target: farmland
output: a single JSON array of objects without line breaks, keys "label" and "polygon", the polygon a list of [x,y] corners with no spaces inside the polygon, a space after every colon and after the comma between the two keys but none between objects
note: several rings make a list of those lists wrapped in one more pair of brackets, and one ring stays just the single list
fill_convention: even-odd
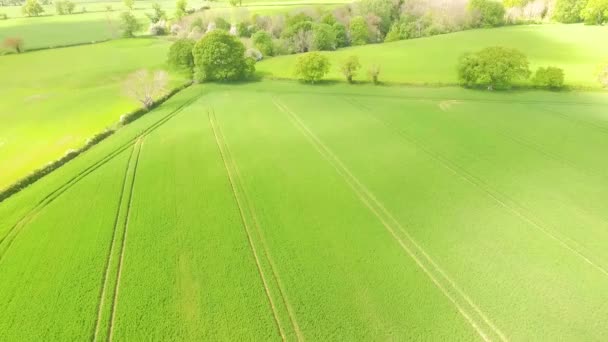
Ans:
[{"label": "farmland", "polygon": [[194,85],[84,154],[0,205],[0,304],[7,319],[0,320],[0,333],[9,340],[71,339],[160,340],[420,340],[601,340],[606,334],[608,259],[606,250],[608,213],[604,152],[608,146],[607,100],[604,93],[522,91],[507,93],[491,93],[452,88],[384,87],[339,84],[311,87],[293,82],[265,82],[242,85]]},{"label": "farmland", "polygon": [[[455,70],[458,59],[464,52],[470,52],[489,46],[500,45],[519,49],[527,55],[533,69],[542,66],[555,66],[564,69],[566,76],[566,81],[569,85],[587,88],[597,88],[596,71],[598,64],[604,62],[608,53],[608,46],[596,43],[608,35],[608,26],[595,26],[547,24],[543,25],[528,25],[466,31],[432,37],[380,44],[346,48],[333,52],[326,52],[333,65],[327,78],[335,80],[343,79],[338,67],[340,62],[351,55],[358,56],[364,66],[378,64],[381,69],[381,78],[384,82],[402,84],[456,84],[457,80]],[[297,57],[292,55],[269,59],[259,64],[258,70],[269,78],[294,78],[293,66]],[[368,76],[363,72],[355,79],[366,80]]]}]

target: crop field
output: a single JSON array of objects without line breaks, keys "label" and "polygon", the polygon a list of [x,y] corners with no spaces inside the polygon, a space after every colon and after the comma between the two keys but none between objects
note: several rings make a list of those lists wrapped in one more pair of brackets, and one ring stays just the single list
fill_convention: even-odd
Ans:
[{"label": "crop field", "polygon": [[[0,176],[0,188],[4,188],[25,175],[62,156],[69,150],[83,145],[88,138],[119,121],[120,116],[138,108],[138,103],[125,96],[122,84],[126,75],[141,68],[159,69],[164,68],[169,42],[149,38],[148,39],[120,40],[100,44],[41,51],[18,55],[1,56],[0,74],[7,75],[0,84],[0,158],[2,165]],[[174,87],[186,81],[181,76],[173,75],[170,86]],[[142,59],[137,53],[147,56]]]},{"label": "crop field", "polygon": [[380,87],[339,84],[310,87],[290,82],[263,82],[244,85],[198,85],[190,87],[76,159],[0,204],[0,308],[0,336],[7,340],[298,340],[480,340],[484,341],[557,340],[593,341],[604,339],[608,332],[605,320],[608,315],[608,196],[606,181],[608,138],[608,98],[601,92],[556,93],[535,91],[492,93],[452,88]]},{"label": "crop field", "polygon": [[[608,57],[608,44],[597,44],[608,36],[608,26],[595,26],[552,24],[544,25],[527,25],[464,31],[439,36],[341,49],[334,52],[325,52],[332,62],[332,69],[328,75],[328,79],[343,80],[339,67],[340,63],[349,56],[356,55],[360,60],[364,70],[354,79],[359,80],[367,80],[366,69],[373,64],[378,64],[381,69],[380,80],[387,83],[408,84],[455,84],[457,80],[456,68],[459,57],[466,52],[472,52],[486,47],[499,45],[518,49],[527,55],[533,69],[542,66],[553,66],[561,68],[565,71],[565,81],[568,85],[588,88],[598,88],[596,68]],[[294,78],[294,67],[297,54],[267,59],[257,66],[258,70],[270,78]]]}]

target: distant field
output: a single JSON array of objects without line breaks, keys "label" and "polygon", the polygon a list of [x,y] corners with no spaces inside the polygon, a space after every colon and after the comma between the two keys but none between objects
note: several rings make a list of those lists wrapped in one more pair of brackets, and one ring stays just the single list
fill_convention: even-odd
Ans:
[{"label": "distant field", "polygon": [[[542,66],[556,66],[564,69],[566,74],[566,84],[588,87],[598,87],[595,74],[597,66],[608,58],[608,44],[597,44],[608,36],[608,26],[594,26],[549,24],[507,27],[459,32],[445,35],[383,44],[349,48],[327,53],[333,64],[329,79],[344,79],[339,71],[339,63],[351,54],[359,57],[364,69],[356,79],[363,80],[367,78],[366,68],[375,63],[379,64],[382,70],[380,79],[386,82],[420,84],[453,84],[457,82],[456,67],[459,56],[466,52],[497,45],[517,48],[528,55],[533,69]],[[257,69],[270,77],[293,78],[293,70],[297,56],[293,55],[267,59],[258,65]]]},{"label": "distant field", "polygon": [[[120,116],[140,107],[135,101],[123,95],[122,84],[127,74],[141,68],[159,69],[164,68],[169,43],[163,40],[151,39],[130,39],[63,49],[57,49],[0,57],[0,75],[4,75],[0,87],[0,158],[2,165],[0,176],[0,190],[34,170],[62,156],[69,150],[81,146],[89,138],[111,124],[117,123]],[[185,81],[176,76],[171,82],[172,87]]]},{"label": "distant field", "polygon": [[190,87],[152,112],[26,190],[0,204],[0,308],[7,319],[0,321],[0,335],[9,340],[104,340],[110,335],[116,340],[376,340],[558,340],[585,341],[601,340],[607,335],[608,297],[608,195],[605,152],[608,148],[608,99],[603,93],[481,92],[452,88],[413,88],[334,85],[306,86],[288,82],[263,82],[239,86],[201,85]]}]

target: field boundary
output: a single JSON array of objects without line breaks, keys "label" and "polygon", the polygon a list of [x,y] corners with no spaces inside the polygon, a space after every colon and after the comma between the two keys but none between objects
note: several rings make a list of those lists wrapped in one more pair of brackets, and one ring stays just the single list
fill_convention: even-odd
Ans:
[{"label": "field boundary", "polygon": [[[473,186],[485,193],[497,203],[512,214],[539,230],[547,236],[555,241],[564,248],[577,256],[583,261],[608,277],[608,271],[593,261],[575,247],[582,248],[577,242],[553,229],[545,227],[547,225],[537,218],[527,209],[511,198],[503,193],[493,188],[477,177],[451,161],[426,147],[416,139],[410,136],[401,130],[397,130],[387,122],[373,114],[369,107],[359,103],[356,107],[363,107],[368,115],[404,139],[417,148],[421,150],[438,163]],[[568,241],[576,247],[570,246],[564,239]]]},{"label": "field boundary", "polygon": [[[148,127],[140,133],[130,140],[111,151],[103,157],[81,171],[37,202],[32,209],[28,210],[5,234],[0,240],[0,265],[4,255],[9,248],[16,237],[33,217],[56,199],[62,194],[76,184],[86,176],[105,164],[130,147],[140,139],[146,136],[183,111],[187,107],[198,100],[203,94],[194,97]],[[2,247],[2,243],[12,234],[12,235],[6,247]]]},{"label": "field boundary", "polygon": [[[248,221],[247,217],[252,215],[253,210],[246,198],[241,198],[239,193],[245,190],[239,191],[239,185],[242,186],[239,174],[234,169],[235,165],[229,150],[217,123],[214,112],[211,110],[207,112],[209,120],[227,175],[235,201],[239,210],[242,225],[245,231],[249,245],[251,251],[268,300],[272,311],[274,320],[283,341],[287,340],[286,333],[280,319],[277,306],[271,295],[270,286],[264,272],[261,259],[255,246],[251,227]],[[302,339],[298,328],[297,329],[283,293],[279,286],[279,292],[286,309],[293,328],[299,341]],[[263,248],[264,255],[268,263],[271,264],[267,251]],[[271,273],[278,285],[277,277],[271,265]]]},{"label": "field boundary", "polygon": [[134,155],[138,155],[141,144],[139,140],[133,147],[126,165],[116,212],[113,228],[105,265],[105,271],[103,276],[98,299],[97,311],[98,311],[92,336],[92,341],[97,341],[101,324],[104,318],[105,300],[109,285],[110,273],[114,267],[113,262],[117,241],[121,241],[124,237],[124,234],[118,235],[117,232],[119,230],[120,222],[120,218],[125,209],[124,206],[131,199],[125,195],[128,191],[127,188],[130,187],[128,181],[128,177],[135,167],[132,161]]},{"label": "field boundary", "polygon": [[[303,123],[297,114],[281,103],[275,98],[273,102],[281,112],[285,113],[291,122],[307,139],[325,160],[336,169],[338,173],[349,186],[362,203],[373,213],[383,226],[401,247],[415,262],[420,268],[451,303],[460,314],[482,339],[490,342],[493,338],[489,337],[485,329],[487,329],[502,341],[508,341],[506,337],[496,326],[439,266],[409,234],[405,228],[399,223],[378,199],[362,184],[333,152]],[[462,306],[468,306],[486,326],[482,328],[477,320],[472,318],[470,313]],[[438,273],[448,284],[442,284],[438,278],[429,268]],[[396,232],[393,225],[397,227],[404,235],[405,239],[401,238]],[[461,303],[456,299],[457,294],[467,304]],[[425,267],[424,259],[428,263]],[[449,293],[453,291],[455,294]]]}]

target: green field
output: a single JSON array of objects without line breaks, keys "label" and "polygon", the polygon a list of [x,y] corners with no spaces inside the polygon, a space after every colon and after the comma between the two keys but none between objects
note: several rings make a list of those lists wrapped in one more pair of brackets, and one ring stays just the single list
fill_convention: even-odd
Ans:
[{"label": "green field", "polygon": [[[0,174],[0,189],[4,188],[27,174],[64,155],[68,150],[80,147],[88,139],[110,125],[116,124],[122,115],[139,108],[139,104],[124,95],[123,84],[126,75],[141,68],[164,69],[169,43],[163,40],[149,39],[133,39],[62,49],[57,49],[0,57],[0,74],[5,76],[0,84],[0,159],[3,165]],[[183,78],[175,75],[169,85],[173,87],[186,82]]]},{"label": "green field", "polygon": [[481,92],[452,88],[382,87],[342,85],[306,86],[288,82],[262,82],[245,85],[198,85],[189,88],[60,169],[0,204],[0,306],[5,319],[0,320],[0,336],[7,340],[170,340],[309,340],[313,341],[426,340],[535,340],[598,341],[608,335],[608,249],[608,190],[606,183],[608,136],[607,96],[603,93],[526,91],[502,93]]},{"label": "green field", "polygon": [[[533,69],[542,66],[554,66],[564,69],[566,76],[566,83],[573,86],[590,87],[599,87],[596,78],[596,70],[599,64],[608,60],[608,45],[598,43],[608,37],[608,26],[593,26],[550,24],[505,27],[501,28],[473,30],[426,38],[348,48],[326,53],[333,63],[328,79],[343,79],[338,66],[346,57],[353,55],[358,56],[364,69],[356,79],[364,81],[367,77],[366,69],[372,64],[379,64],[381,68],[380,80],[391,83],[410,84],[455,84],[457,80],[456,67],[458,59],[464,52],[471,52],[485,47],[497,45],[516,48],[527,54]],[[257,69],[272,78],[294,78],[295,55],[271,58],[258,64]]]}]

